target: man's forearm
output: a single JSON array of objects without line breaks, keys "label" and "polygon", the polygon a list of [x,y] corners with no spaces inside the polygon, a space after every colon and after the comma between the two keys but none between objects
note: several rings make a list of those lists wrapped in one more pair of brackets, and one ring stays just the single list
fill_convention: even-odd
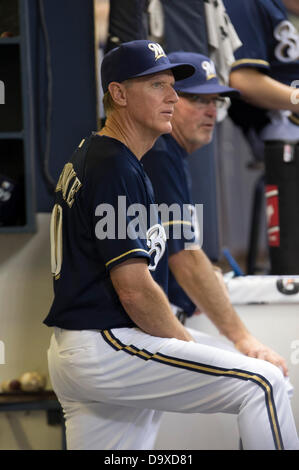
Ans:
[{"label": "man's forearm", "polygon": [[231,86],[240,90],[243,99],[253,105],[271,110],[289,110],[296,113],[299,113],[299,90],[295,88],[285,85],[258,71],[259,70],[248,68],[241,68],[231,72],[230,77],[230,84]]},{"label": "man's forearm", "polygon": [[177,254],[169,258],[170,268],[178,282],[187,294],[198,307],[202,311],[208,316],[222,334],[235,343],[248,334],[247,329],[235,311],[223,289],[209,260],[202,250],[184,250]]},{"label": "man's forearm", "polygon": [[168,300],[159,286],[156,284],[150,288],[135,294],[131,302],[127,298],[122,301],[123,306],[130,317],[143,331],[154,336],[165,337],[169,338],[174,337],[183,340],[188,341],[192,340],[188,332],[178,320],[172,311],[169,304]]},{"label": "man's forearm", "polygon": [[124,263],[111,273],[111,279],[115,289],[124,308],[129,316],[138,327],[147,333],[154,336],[169,338],[175,338],[186,341],[192,341],[193,339],[188,332],[175,316],[171,309],[169,302],[165,294],[158,284],[153,280],[148,270],[147,265],[137,261]]}]

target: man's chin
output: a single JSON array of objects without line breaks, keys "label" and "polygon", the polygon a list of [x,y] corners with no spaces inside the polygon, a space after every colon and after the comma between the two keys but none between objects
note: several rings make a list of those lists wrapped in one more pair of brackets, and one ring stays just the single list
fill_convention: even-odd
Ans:
[{"label": "man's chin", "polygon": [[172,132],[172,126],[170,122],[169,123],[165,123],[162,127],[161,125],[159,129],[160,135],[167,134]]},{"label": "man's chin", "polygon": [[208,131],[203,134],[201,140],[200,138],[200,142],[201,146],[208,145],[210,143],[211,143],[213,135],[213,131],[211,130],[212,131]]},{"label": "man's chin", "polygon": [[192,145],[190,141],[190,147],[192,148],[192,152],[193,152],[209,144],[212,140],[212,136],[209,137],[204,138],[202,138],[193,142],[193,144]]}]

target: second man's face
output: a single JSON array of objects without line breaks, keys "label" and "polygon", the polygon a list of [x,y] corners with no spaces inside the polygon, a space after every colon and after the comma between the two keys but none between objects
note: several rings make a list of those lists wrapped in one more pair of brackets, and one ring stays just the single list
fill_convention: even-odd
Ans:
[{"label": "second man's face", "polygon": [[154,136],[158,136],[162,134],[170,133],[172,129],[171,121],[173,116],[175,103],[178,101],[178,97],[173,87],[174,83],[174,78],[171,71],[167,71],[143,77],[133,79],[127,88],[127,93],[129,98],[128,103],[128,107],[129,115],[139,127],[144,129],[144,132],[152,132]]},{"label": "second man's face", "polygon": [[172,122],[175,133],[180,136],[180,138],[188,152],[191,153],[197,149],[211,142],[217,115],[217,109],[215,99],[219,96],[216,94],[212,94],[210,95],[200,95],[200,100],[198,101],[189,99],[184,97],[180,97],[178,102],[175,107],[174,117]]}]

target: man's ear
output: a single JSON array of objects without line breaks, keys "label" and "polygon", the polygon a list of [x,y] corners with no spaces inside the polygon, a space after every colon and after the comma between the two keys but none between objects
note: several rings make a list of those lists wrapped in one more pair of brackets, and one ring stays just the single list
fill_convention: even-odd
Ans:
[{"label": "man's ear", "polygon": [[125,106],[127,103],[126,89],[124,85],[122,83],[116,82],[111,82],[108,87],[108,89],[112,98],[114,102],[120,106]]}]

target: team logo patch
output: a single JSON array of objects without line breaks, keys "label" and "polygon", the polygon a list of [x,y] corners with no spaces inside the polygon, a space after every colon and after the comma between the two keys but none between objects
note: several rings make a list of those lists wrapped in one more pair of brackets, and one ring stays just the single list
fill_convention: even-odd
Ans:
[{"label": "team logo patch", "polygon": [[211,61],[203,61],[201,65],[206,74],[206,80],[209,80],[216,77],[216,72],[214,63]]},{"label": "team logo patch", "polygon": [[149,49],[154,52],[155,56],[155,60],[157,61],[159,59],[163,57],[166,57],[166,55],[163,49],[160,44],[156,43],[149,43],[148,46]]},{"label": "team logo patch", "polygon": [[152,258],[152,262],[149,266],[149,271],[155,271],[156,268],[165,251],[166,241],[166,235],[163,226],[159,224],[155,224],[155,225],[149,228],[146,234],[147,238],[147,245],[149,249],[149,254]]}]

